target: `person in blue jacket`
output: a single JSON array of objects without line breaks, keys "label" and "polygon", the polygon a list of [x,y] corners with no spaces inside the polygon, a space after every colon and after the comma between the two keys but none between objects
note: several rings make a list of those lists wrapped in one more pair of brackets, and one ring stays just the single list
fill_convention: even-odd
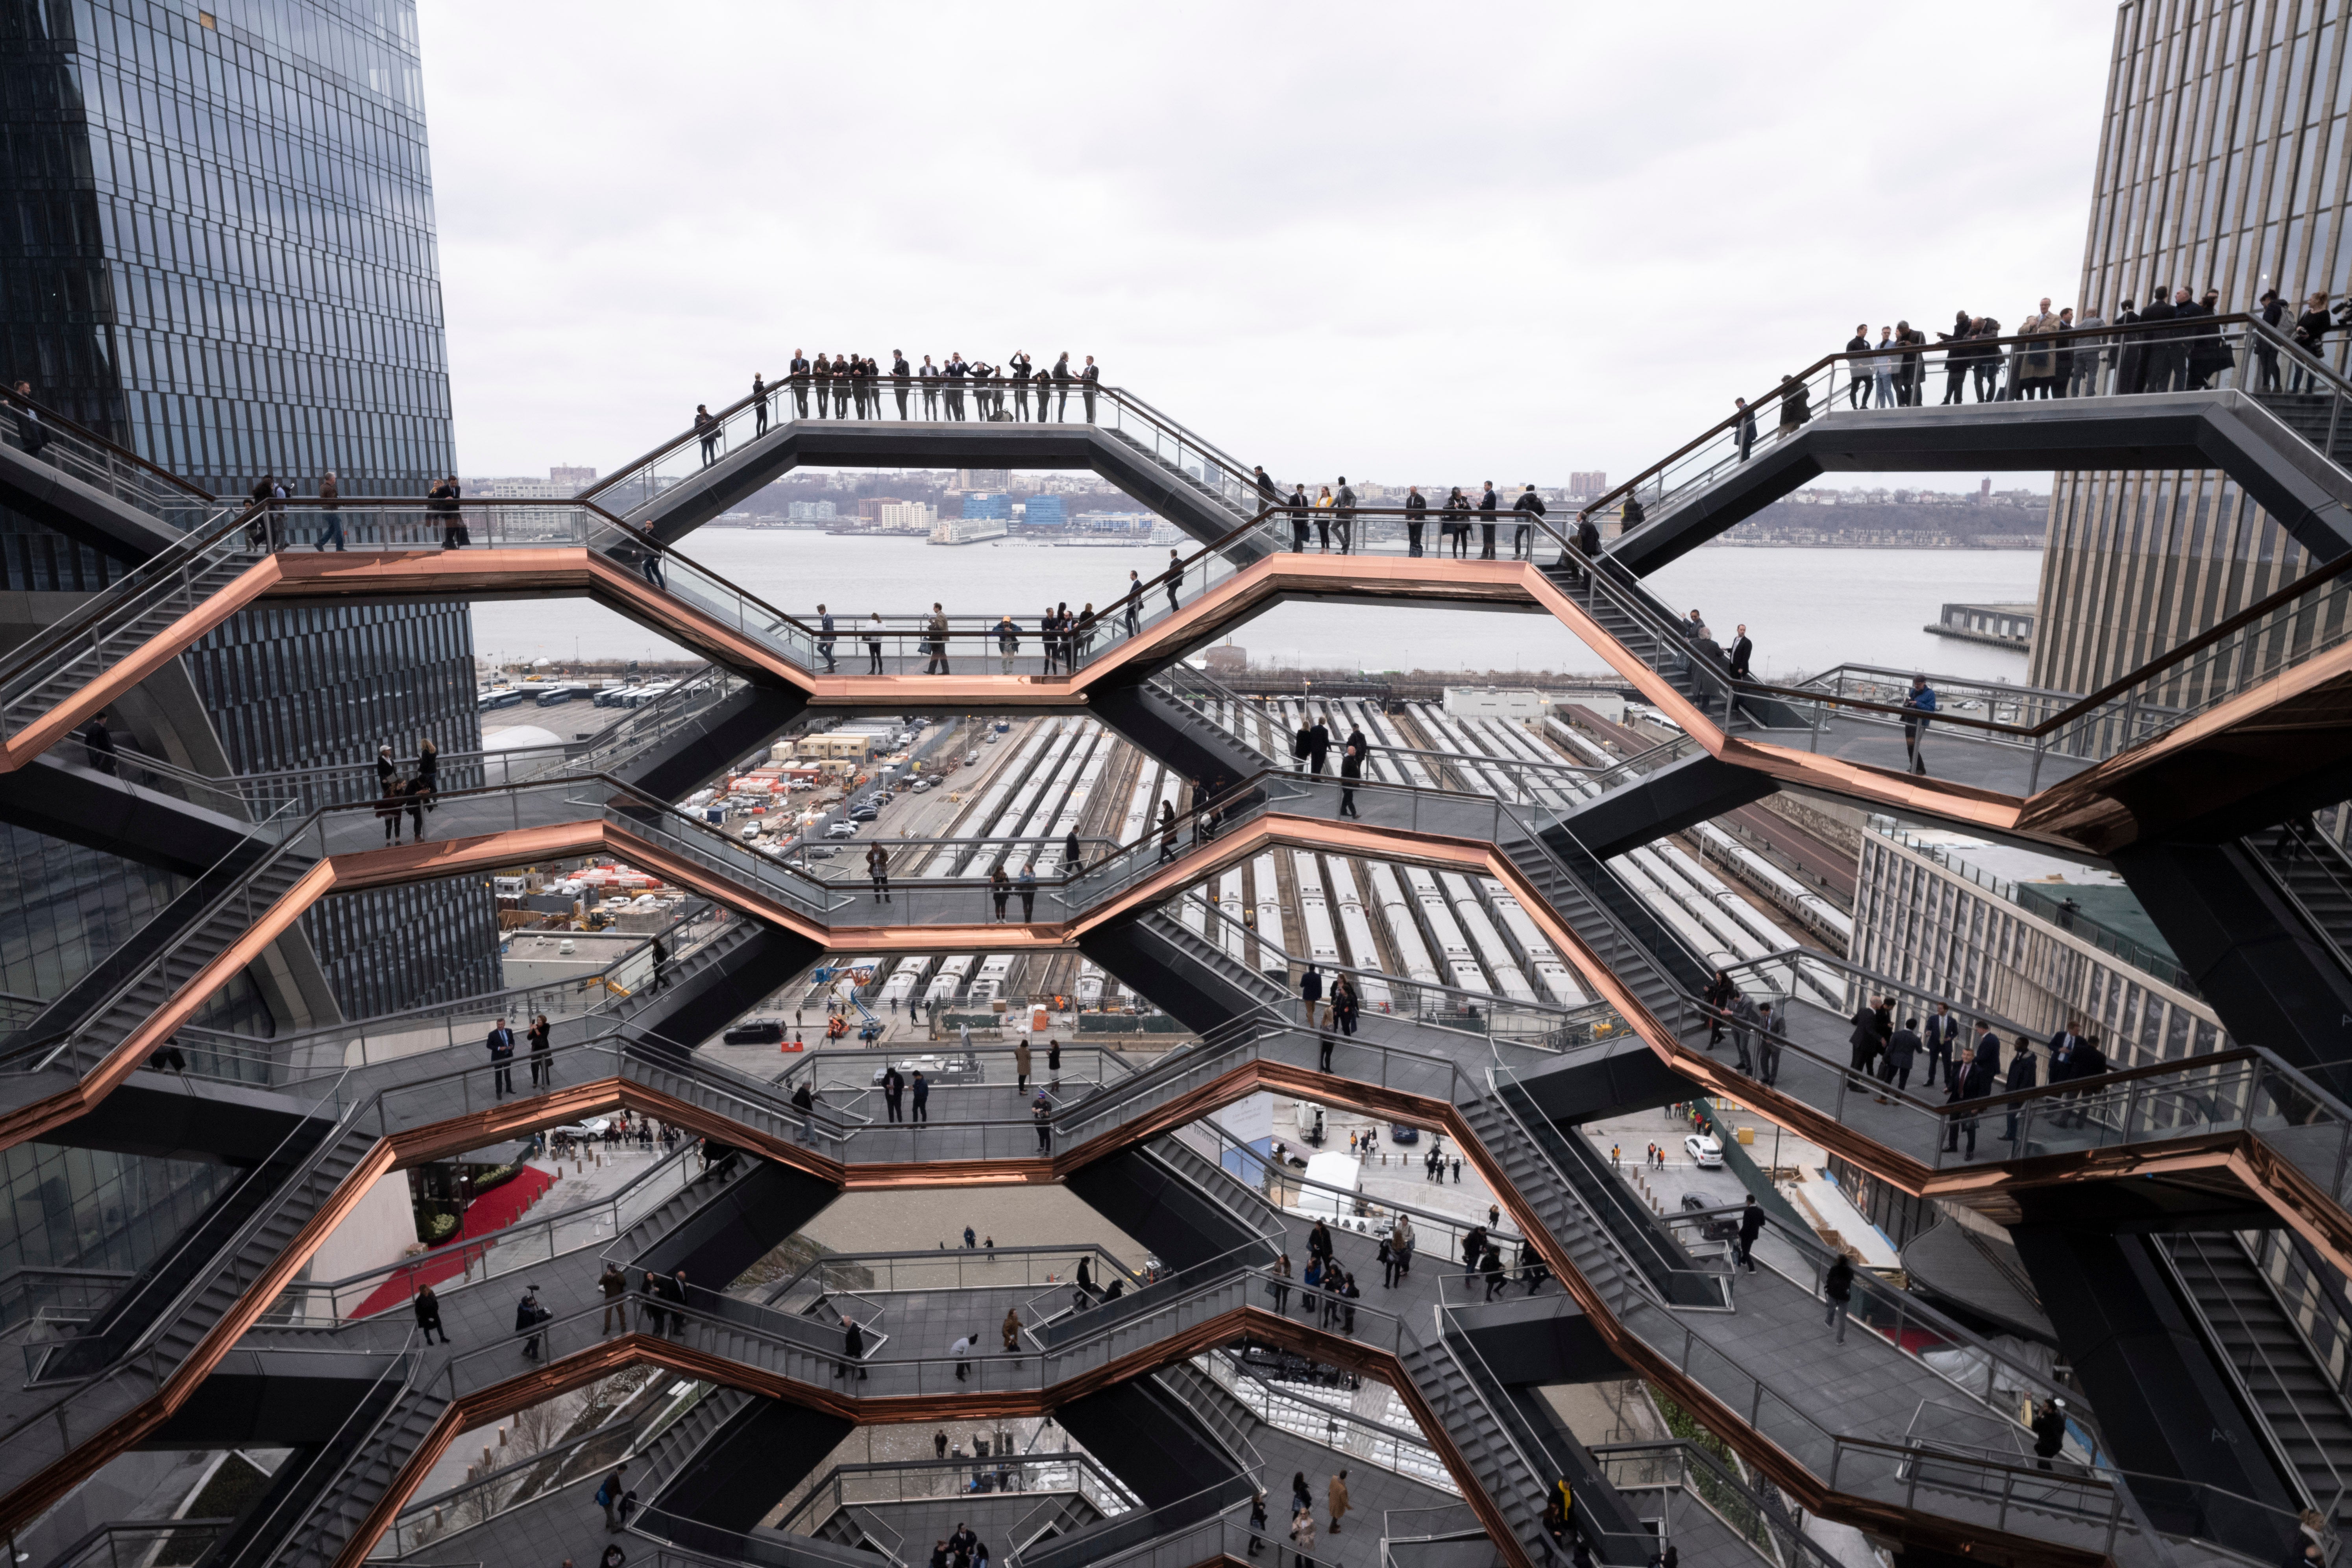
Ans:
[{"label": "person in blue jacket", "polygon": [[1922,757],[1922,743],[1930,721],[1929,716],[1937,710],[1937,696],[1924,675],[1915,675],[1909,690],[1902,705],[1906,714],[1903,724],[1909,771],[1923,777],[1927,773]]}]

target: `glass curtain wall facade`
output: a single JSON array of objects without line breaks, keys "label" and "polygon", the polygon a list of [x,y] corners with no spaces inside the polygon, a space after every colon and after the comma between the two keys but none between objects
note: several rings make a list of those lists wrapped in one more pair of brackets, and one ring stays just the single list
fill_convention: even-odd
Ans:
[{"label": "glass curtain wall facade", "polygon": [[[2113,320],[2121,300],[2145,304],[2158,287],[2219,289],[2222,312],[2253,310],[2263,289],[2274,287],[2292,300],[2320,289],[2340,296],[2352,279],[2352,230],[2346,222],[2352,79],[2345,59],[2349,22],[2329,0],[2127,0],[2118,13],[2078,303]],[[2299,576],[2311,563],[2305,552],[2234,485],[2214,471],[2118,471],[2055,476],[2030,682],[2063,690],[2088,691]],[[2345,350],[2339,338],[2327,355],[2340,368]]]},{"label": "glass curtain wall facade", "polygon": [[[219,495],[241,495],[267,472],[305,495],[332,468],[344,496],[417,495],[455,465],[415,5],[311,0],[0,0],[0,118],[9,140],[0,172],[0,373],[32,382],[36,396]],[[404,758],[429,734],[446,754],[478,748],[469,616],[463,605],[248,610],[191,649],[184,661],[234,769],[246,773],[367,762],[386,741]],[[314,912],[305,926],[346,1012],[369,1013],[497,986],[496,910],[485,888],[446,884],[353,896],[334,918]],[[0,570],[9,588],[88,593],[120,574],[121,564],[0,509]],[[43,863],[72,883],[50,907],[110,909],[139,874],[110,858],[81,852],[79,863],[44,853]],[[63,930],[42,941],[59,954],[89,945]]]}]

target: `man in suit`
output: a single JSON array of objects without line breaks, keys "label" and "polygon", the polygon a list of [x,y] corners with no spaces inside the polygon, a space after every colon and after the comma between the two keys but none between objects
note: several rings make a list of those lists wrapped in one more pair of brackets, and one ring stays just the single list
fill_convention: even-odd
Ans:
[{"label": "man in suit", "polygon": [[[1886,1043],[1878,1076],[1882,1083],[1890,1085],[1898,1091],[1907,1089],[1908,1074],[1922,1044],[1917,1029],[1917,1017],[1908,1017],[1892,1035]],[[1881,1095],[1878,1099],[1884,1103],[1887,1097]]]},{"label": "man in suit", "polygon": [[1768,1087],[1776,1084],[1784,1037],[1780,1016],[1773,1011],[1773,1003],[1767,1001],[1758,1005],[1758,1079]]},{"label": "man in suit", "polygon": [[1099,372],[1093,356],[1088,355],[1085,357],[1085,366],[1079,376],[1086,421],[1090,424],[1095,423],[1097,393],[1099,383]]},{"label": "man in suit", "polygon": [[1318,717],[1307,731],[1307,749],[1310,773],[1319,775],[1326,771],[1328,756],[1332,742],[1328,730],[1323,720]]},{"label": "man in suit", "polygon": [[1976,1058],[1985,1065],[1989,1074],[1995,1079],[1999,1077],[2001,1068],[2000,1037],[1989,1020],[1979,1025],[1980,1031],[1975,1047]]},{"label": "man in suit", "polygon": [[511,1062],[515,1049],[515,1037],[505,1018],[499,1017],[488,1034],[486,1044],[494,1069],[495,1094],[502,1098],[512,1090]]},{"label": "man in suit", "polygon": [[1760,1019],[1757,1004],[1744,992],[1738,992],[1730,1008],[1730,1033],[1738,1058],[1737,1066],[1740,1072],[1753,1076],[1755,1069],[1749,1048],[1750,1035],[1759,1027]]},{"label": "man in suit", "polygon": [[901,351],[893,349],[894,363],[890,373],[898,413],[902,422],[908,418],[908,399],[912,377],[911,368]]},{"label": "man in suit", "polygon": [[1750,664],[1752,659],[1753,643],[1747,634],[1745,624],[1740,624],[1736,628],[1735,639],[1728,651],[1728,674],[1733,680],[1745,682],[1751,679]]},{"label": "man in suit", "polygon": [[1960,1027],[1958,1020],[1950,1015],[1947,1004],[1938,1003],[1933,1015],[1926,1020],[1927,1078],[1929,1084],[1940,1084],[1948,1092],[1952,1084]]},{"label": "man in suit", "polygon": [[[1956,1072],[1954,1086],[1948,1097],[1948,1104],[1956,1105],[1990,1097],[1994,1080],[1994,1070],[1971,1049],[1965,1049]],[[1958,1152],[1959,1140],[1965,1135],[1968,1156],[1973,1156],[1978,1128],[1978,1120],[1971,1116],[1948,1119],[1944,1152]]]},{"label": "man in suit", "polygon": [[[2036,1087],[2037,1059],[2020,1036],[2002,1088],[2003,1094],[2017,1094]],[[2008,1110],[2003,1141],[2013,1144],[2017,1142],[2021,1106],[2013,1101]],[[2060,1065],[2053,1059],[2050,1082],[2060,1082]],[[2063,1111],[2058,1125],[2064,1125]]]},{"label": "man in suit", "polygon": [[894,1063],[886,1069],[882,1084],[885,1093],[887,1120],[892,1123],[903,1121],[902,1108],[905,1079]]},{"label": "man in suit", "polygon": [[1139,634],[1139,622],[1144,602],[1144,587],[1138,570],[1131,569],[1129,584],[1127,592],[1125,616],[1129,636],[1133,637]]},{"label": "man in suit", "polygon": [[1877,1031],[1877,1013],[1874,1000],[1866,999],[1859,1004],[1850,1021],[1850,1068],[1858,1073],[1870,1074],[1880,1048],[1880,1039]]},{"label": "man in suit", "polygon": [[789,370],[796,418],[808,417],[808,395],[811,369],[811,363],[797,348],[790,363]]},{"label": "man in suit", "polygon": [[1340,553],[1347,554],[1351,551],[1352,531],[1356,517],[1357,496],[1343,476],[1339,476],[1338,491],[1335,497],[1335,521],[1340,543]]},{"label": "man in suit", "polygon": [[820,636],[817,651],[825,661],[825,672],[829,674],[838,671],[835,658],[835,620],[824,604],[817,605],[820,615]]}]

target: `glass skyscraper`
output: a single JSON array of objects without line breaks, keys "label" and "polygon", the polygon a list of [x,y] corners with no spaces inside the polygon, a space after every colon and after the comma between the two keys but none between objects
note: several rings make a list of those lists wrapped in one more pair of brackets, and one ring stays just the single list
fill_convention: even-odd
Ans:
[{"label": "glass skyscraper", "polygon": [[[222,497],[240,496],[267,472],[305,495],[332,468],[344,496],[417,496],[455,465],[415,8],[408,0],[0,0],[0,109],[8,147],[0,169],[0,374],[31,382],[36,397]],[[183,661],[232,768],[243,773],[368,761],[386,741],[408,756],[427,735],[447,754],[478,748],[469,616],[463,604],[249,609],[204,640]],[[498,986],[497,920],[487,889],[453,883],[336,899],[306,918],[305,931],[342,1007],[364,1015]],[[24,919],[6,948],[8,981],[52,996],[120,939],[123,923],[176,891],[175,879],[130,861],[8,828],[17,884],[7,901]],[[126,563],[0,507],[0,586],[39,593],[86,594],[118,577]],[[100,1158],[89,1178],[125,1192],[152,1188]],[[268,1012],[251,996],[228,1026],[268,1029]],[[78,1213],[88,1194],[59,1191],[49,1209]],[[133,733],[133,744],[161,751],[171,738]]]},{"label": "glass skyscraper", "polygon": [[[2346,135],[2352,89],[2342,8],[2316,0],[2127,0],[2118,10],[2078,304],[2113,321],[2122,300],[2145,305],[2157,287],[2219,289],[2221,312],[2253,310],[2263,289],[2274,287],[2291,300],[2322,289],[2339,298],[2352,283],[2352,228],[2346,221],[2352,149]],[[2300,575],[2312,564],[2305,551],[2221,472],[2132,470],[2056,475],[2030,680],[2040,686],[2087,692]],[[2340,339],[2328,357],[2344,363]]]}]

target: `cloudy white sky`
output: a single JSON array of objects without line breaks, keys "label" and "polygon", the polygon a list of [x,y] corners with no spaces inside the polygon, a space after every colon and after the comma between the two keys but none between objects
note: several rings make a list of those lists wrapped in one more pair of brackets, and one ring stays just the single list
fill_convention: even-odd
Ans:
[{"label": "cloudy white sky", "polygon": [[2072,302],[2115,8],[2105,0],[1982,1],[1961,7],[1873,3],[1126,5],[698,4],[655,26],[642,5],[420,0],[459,458],[466,473],[530,473],[564,461],[610,469],[804,348],[877,354],[1097,354],[1107,376],[1277,477],[1563,483],[1572,468],[1627,473],[1666,453],[1748,393],[1843,344],[1857,320],[1943,327],[1960,306],[2013,321],[2044,292]]}]

